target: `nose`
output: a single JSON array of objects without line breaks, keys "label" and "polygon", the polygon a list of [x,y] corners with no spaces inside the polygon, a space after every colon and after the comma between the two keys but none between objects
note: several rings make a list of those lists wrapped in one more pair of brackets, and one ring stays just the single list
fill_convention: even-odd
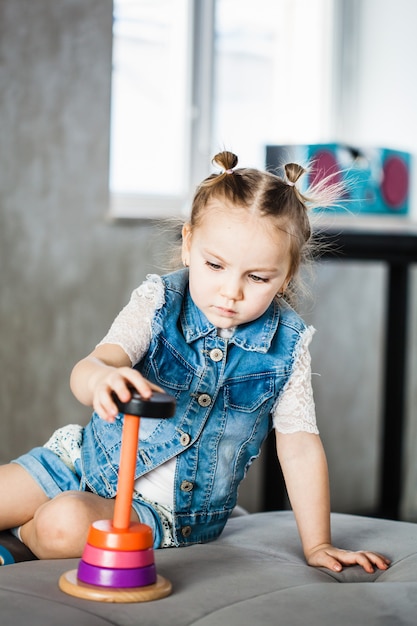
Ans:
[{"label": "nose", "polygon": [[243,290],[241,282],[239,278],[230,276],[223,281],[221,288],[221,294],[226,300],[231,301],[237,301],[242,299],[243,295]]}]

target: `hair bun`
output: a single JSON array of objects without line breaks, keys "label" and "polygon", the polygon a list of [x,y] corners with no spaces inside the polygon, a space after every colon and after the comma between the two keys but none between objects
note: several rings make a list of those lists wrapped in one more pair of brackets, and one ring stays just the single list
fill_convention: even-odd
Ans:
[{"label": "hair bun", "polygon": [[306,171],[301,165],[294,163],[287,163],[284,168],[287,182],[290,186],[295,186],[296,183],[302,175],[306,173]]},{"label": "hair bun", "polygon": [[212,163],[218,165],[224,172],[229,174],[233,172],[233,169],[237,166],[238,162],[238,157],[233,153],[228,151],[224,151],[215,155],[212,160]]}]

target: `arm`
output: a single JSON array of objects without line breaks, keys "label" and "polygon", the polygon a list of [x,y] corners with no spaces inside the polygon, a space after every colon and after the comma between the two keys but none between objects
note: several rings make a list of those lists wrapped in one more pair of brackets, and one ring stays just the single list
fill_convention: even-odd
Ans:
[{"label": "arm", "polygon": [[93,408],[104,420],[112,422],[118,412],[112,397],[114,391],[123,403],[130,399],[129,385],[133,386],[145,399],[150,397],[152,390],[163,391],[158,387],[151,384],[137,371],[131,366],[139,362],[148,349],[151,337],[151,325],[155,310],[164,304],[164,289],[161,279],[156,276],[150,276],[140,287],[133,291],[130,301],[117,316],[106,336],[88,356],[77,363],[72,372],[70,382],[71,389],[77,399],[82,403]]},{"label": "arm", "polygon": [[120,400],[127,402],[130,398],[129,385],[133,386],[144,398],[149,398],[153,390],[162,391],[160,388],[148,382],[137,370],[133,369],[130,359],[120,346],[113,344],[101,344],[89,355],[77,363],[72,371],[70,381],[71,390],[80,402],[93,408],[105,421],[113,422],[118,411],[112,397],[112,392],[116,393]]},{"label": "arm", "polygon": [[318,435],[302,432],[287,434],[276,432],[276,437],[278,458],[282,468],[291,505],[293,509],[305,556],[309,565],[326,567],[335,571],[341,571],[343,565],[359,564],[369,573],[374,571],[374,565],[381,569],[387,569],[390,560],[376,553],[368,551],[357,552],[342,550],[332,546],[330,526],[330,501],[327,462],[321,441]]}]

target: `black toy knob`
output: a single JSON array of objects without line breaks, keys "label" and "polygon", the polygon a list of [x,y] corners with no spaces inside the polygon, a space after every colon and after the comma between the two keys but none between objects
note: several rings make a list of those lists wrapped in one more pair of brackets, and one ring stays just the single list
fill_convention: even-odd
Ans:
[{"label": "black toy knob", "polygon": [[159,418],[169,418],[175,415],[176,401],[174,397],[168,394],[157,392],[153,392],[151,397],[147,399],[142,398],[136,390],[131,389],[131,396],[130,400],[126,402],[122,402],[114,392],[113,397],[118,409],[122,413],[140,417]]}]

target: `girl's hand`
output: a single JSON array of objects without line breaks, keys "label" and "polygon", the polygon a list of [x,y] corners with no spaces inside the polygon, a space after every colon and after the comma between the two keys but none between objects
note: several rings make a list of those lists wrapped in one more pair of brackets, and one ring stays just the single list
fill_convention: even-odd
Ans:
[{"label": "girl's hand", "polygon": [[359,565],[368,573],[373,573],[375,567],[381,570],[386,570],[389,566],[391,561],[383,555],[370,551],[349,551],[336,548],[330,544],[324,544],[317,547],[306,556],[307,563],[312,566],[319,567],[325,567],[333,571],[340,572],[344,566]]},{"label": "girl's hand", "polygon": [[163,392],[163,389],[150,382],[141,375],[137,370],[127,367],[114,367],[108,366],[102,369],[101,376],[96,379],[92,392],[93,398],[93,407],[96,413],[105,421],[109,423],[113,423],[119,411],[114,401],[112,394],[115,393],[122,402],[126,402],[130,400],[131,396],[131,392],[129,388],[133,386],[144,399],[149,399],[153,391]]},{"label": "girl's hand", "polygon": [[164,392],[161,388],[151,383],[140,374],[137,370],[132,368],[131,360],[124,350],[116,344],[102,344],[75,365],[72,371],[70,382],[71,389],[75,396],[81,403],[91,407],[105,421],[113,423],[118,412],[113,396],[114,392],[122,402],[129,402],[131,395],[131,386],[145,399],[149,399],[153,391]]}]

